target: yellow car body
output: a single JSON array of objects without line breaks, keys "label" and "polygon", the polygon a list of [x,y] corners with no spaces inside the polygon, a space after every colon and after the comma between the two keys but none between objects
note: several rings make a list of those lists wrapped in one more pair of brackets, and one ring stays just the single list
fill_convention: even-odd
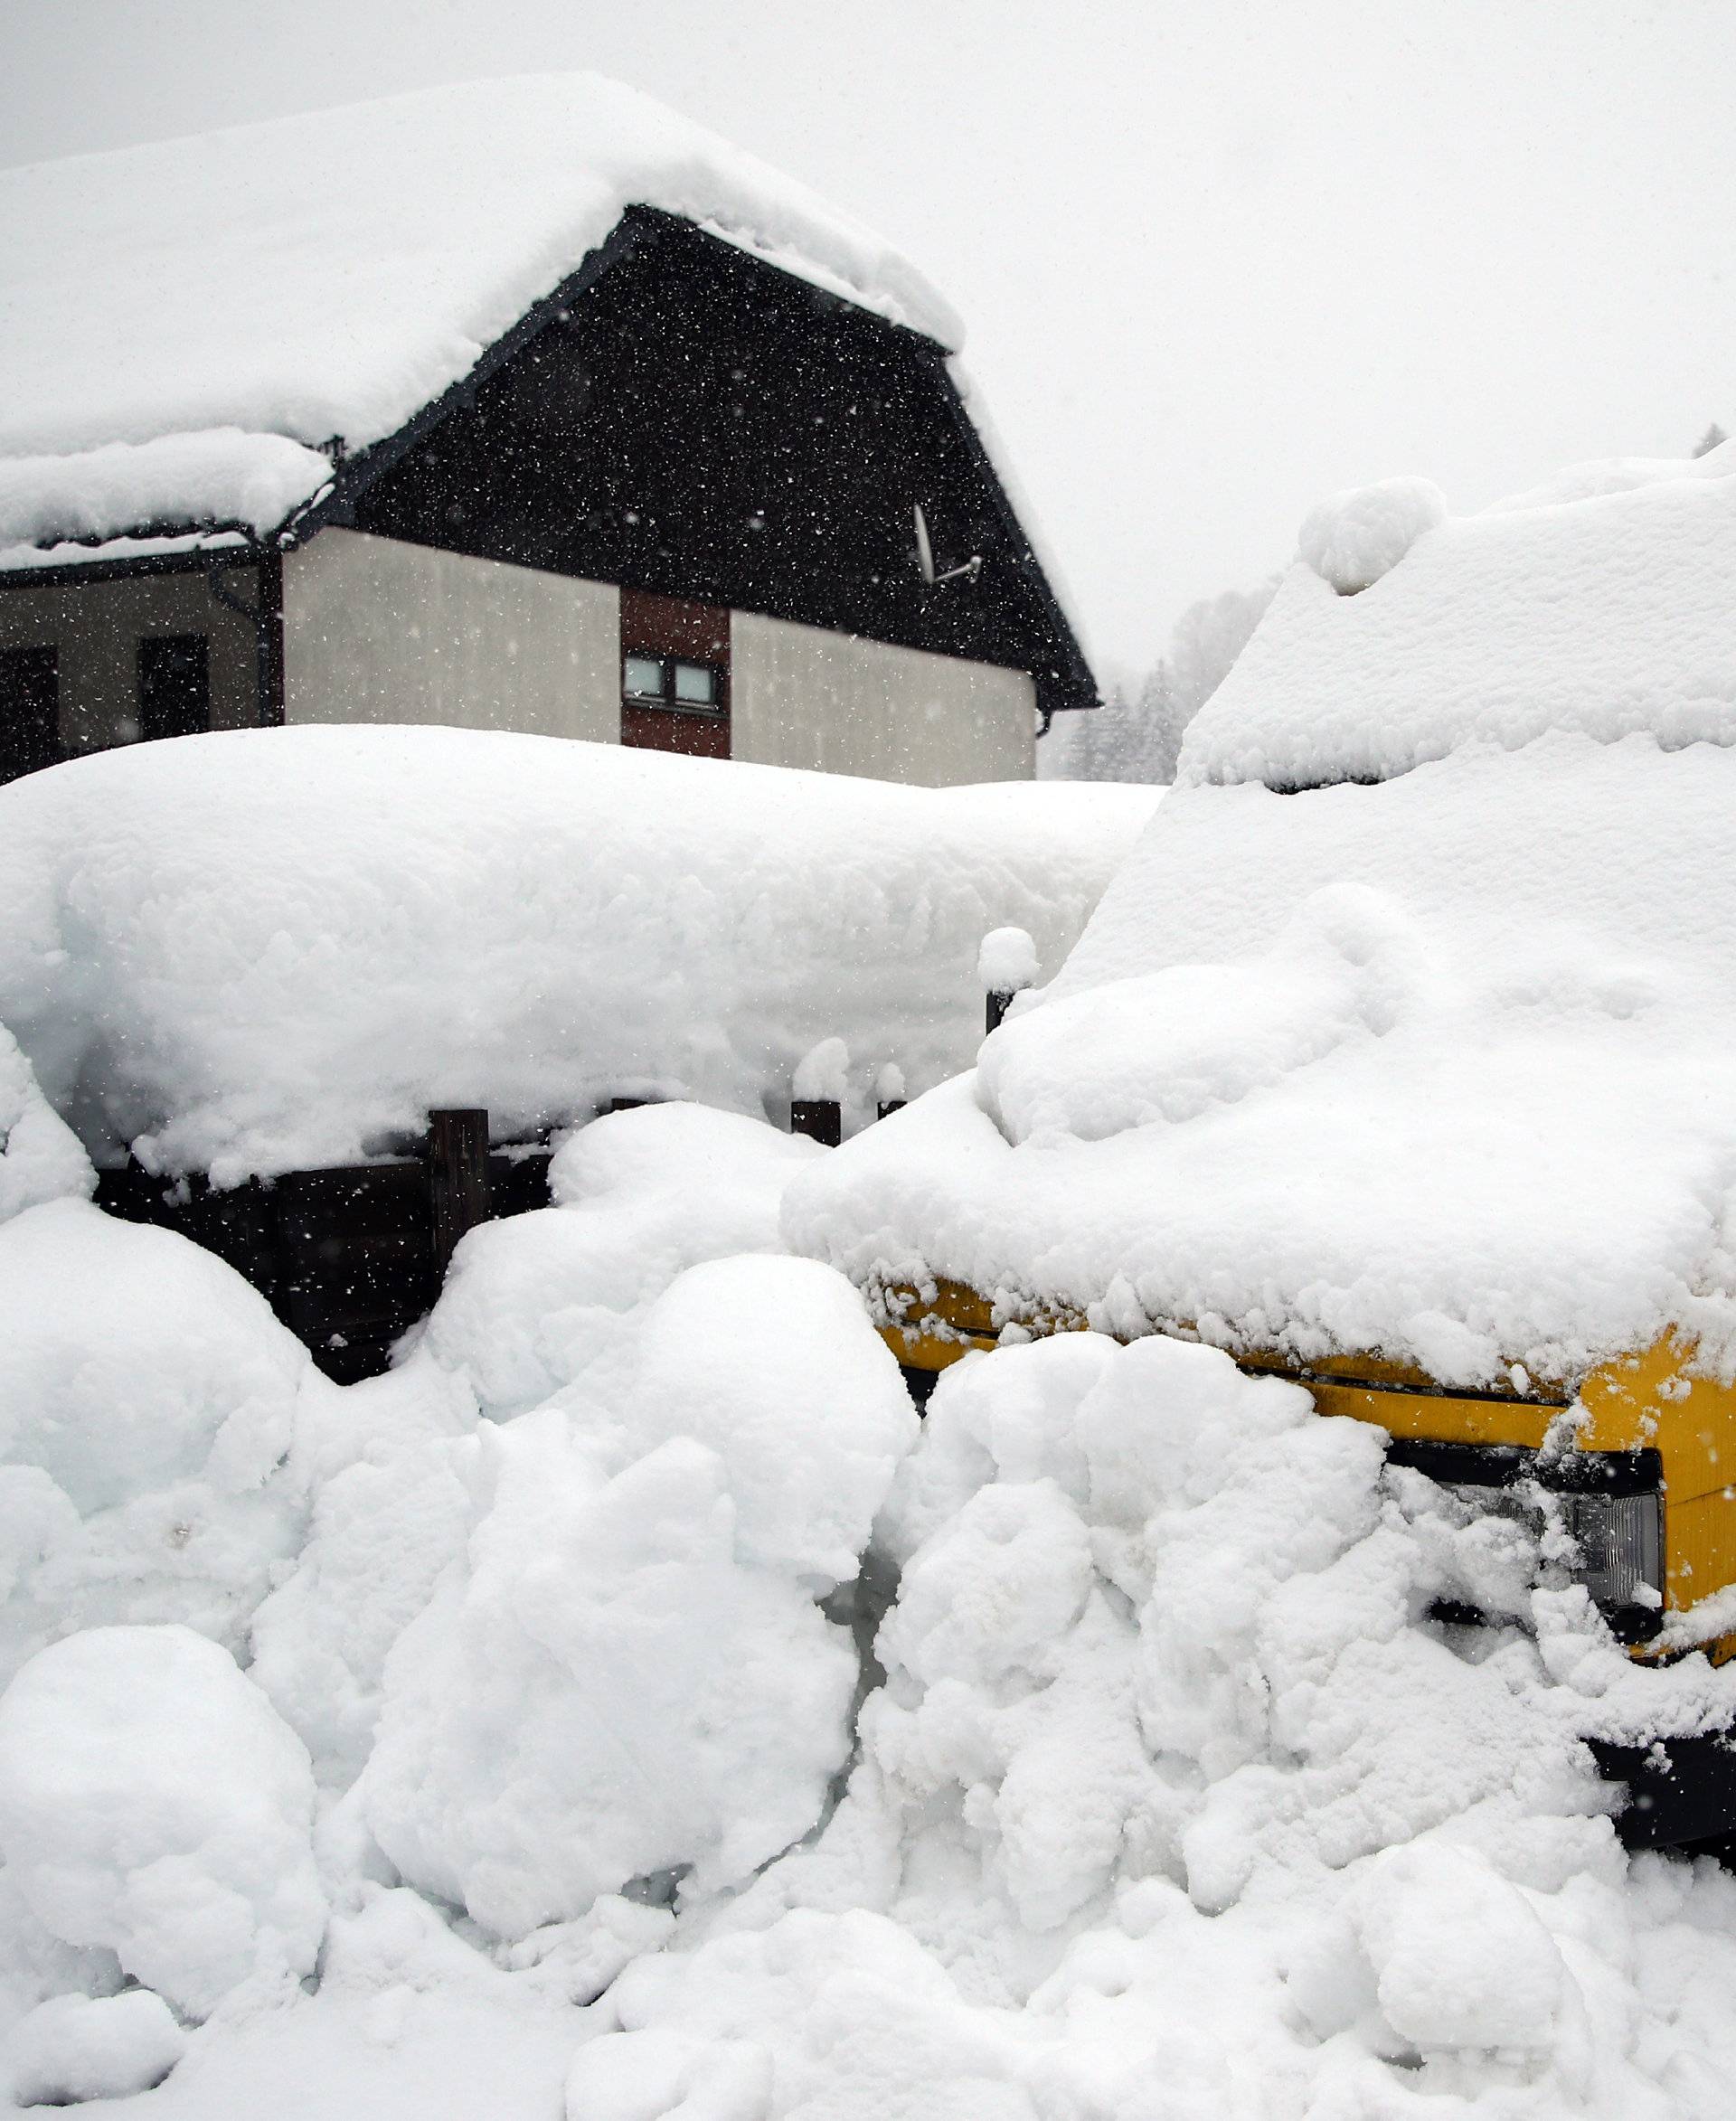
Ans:
[{"label": "yellow car body", "polygon": [[[1672,1333],[1649,1348],[1605,1362],[1578,1379],[1532,1380],[1507,1393],[1456,1391],[1416,1370],[1373,1357],[1331,1357],[1309,1367],[1260,1350],[1240,1351],[1235,1359],[1249,1372],[1282,1375],[1308,1388],[1321,1413],[1367,1421],[1387,1431],[1401,1458],[1409,1447],[1443,1447],[1449,1461],[1454,1453],[1514,1454],[1516,1466],[1544,1451],[1564,1414],[1577,1409],[1566,1450],[1554,1460],[1554,1481],[1565,1489],[1612,1465],[1640,1466],[1645,1482],[1656,1481],[1661,1532],[1661,1601],[1618,1629],[1635,1656],[1653,1661],[1697,1646],[1717,1663],[1736,1655],[1736,1629],[1704,1640],[1695,1636],[1691,1612],[1736,1582],[1736,1386],[1701,1371],[1691,1337]],[[974,1289],[940,1279],[925,1293],[909,1287],[870,1292],[881,1335],[908,1372],[938,1373],[972,1351],[1000,1348],[1008,1326],[1014,1340],[1090,1327],[1082,1316],[1061,1306],[1007,1319]],[[1435,1472],[1440,1463],[1410,1454],[1410,1461]]]}]

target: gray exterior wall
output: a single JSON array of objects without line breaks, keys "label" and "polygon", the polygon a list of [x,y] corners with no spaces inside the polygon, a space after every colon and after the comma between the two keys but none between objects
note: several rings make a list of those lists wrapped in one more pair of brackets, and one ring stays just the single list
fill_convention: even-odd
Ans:
[{"label": "gray exterior wall", "polygon": [[[133,741],[137,736],[138,641],[154,634],[203,634],[208,637],[212,728],[252,727],[257,721],[257,637],[253,624],[219,604],[210,590],[208,571],[203,569],[105,581],[79,581],[71,570],[65,583],[11,586],[0,576],[0,648],[53,645],[59,651],[61,743],[70,754]],[[257,570],[246,565],[223,568],[224,588],[245,605],[258,600]]]},{"label": "gray exterior wall", "polygon": [[758,762],[933,786],[1034,778],[1035,688],[1032,677],[1018,672],[739,611],[731,622],[732,757]]},{"label": "gray exterior wall", "polygon": [[288,722],[390,723],[496,729],[605,741],[619,740],[619,594],[615,588],[331,527],[284,560],[285,718]]}]

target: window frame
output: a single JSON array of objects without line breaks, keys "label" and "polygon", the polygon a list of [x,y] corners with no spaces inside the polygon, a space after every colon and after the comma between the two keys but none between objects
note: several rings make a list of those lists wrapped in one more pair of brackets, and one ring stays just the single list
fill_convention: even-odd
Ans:
[{"label": "window frame", "polygon": [[[728,667],[715,661],[693,655],[646,649],[623,649],[621,660],[621,696],[624,706],[717,719],[728,711]],[[678,697],[676,672],[683,668],[704,671],[710,678],[712,697],[708,702]],[[662,677],[661,690],[656,693],[636,691],[628,684],[627,671],[633,662],[656,663]]]}]

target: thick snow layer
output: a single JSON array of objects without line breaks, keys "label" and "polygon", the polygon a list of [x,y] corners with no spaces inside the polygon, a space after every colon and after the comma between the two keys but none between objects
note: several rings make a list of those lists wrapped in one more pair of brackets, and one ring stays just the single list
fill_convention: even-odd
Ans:
[{"label": "thick snow layer", "polygon": [[[1622,1855],[1581,1739],[1711,1729],[1736,1713],[1736,1672],[1631,1666],[1579,1590],[1555,1580],[1518,1522],[1485,1519],[1384,1458],[1372,1427],[1319,1419],[1300,1387],[1243,1378],[1212,1349],[1075,1334],[965,1362],[940,1380],[921,1432],[859,1304],[824,1268],[761,1255],[687,1261],[669,1205],[684,1173],[710,1241],[766,1228],[781,1184],[842,1159],[736,1117],[674,1107],[614,1115],[573,1136],[556,1161],[558,1208],[523,1220],[524,1277],[502,1283],[501,1318],[530,1316],[533,1243],[549,1250],[541,1285],[616,1321],[556,1364],[547,1404],[478,1424],[467,1381],[487,1307],[475,1281],[465,1334],[424,1334],[396,1372],[301,1408],[291,1468],[314,1498],[298,1560],[254,1621],[251,1672],[180,1627],[92,1629],[44,1651],[0,1704],[0,2017],[2,2075],[71,2093],[173,2052],[164,2013],[116,1993],[129,1972],[199,2024],[150,2107],[165,2121],[344,2121],[358,2111],[448,2121],[566,2110],[571,2121],[919,2114],[940,2121],[1118,2121],[1236,2111],[1267,2121],[1475,2110],[1539,2121],[1725,2121],[1735,2060],[1736,1885],[1709,1866]],[[47,1243],[95,1211],[66,1203],[17,1216],[0,1237]],[[1485,1631],[1448,1630],[1422,1617],[1438,1598],[1477,1599],[1497,1619]],[[267,1701],[316,1739],[319,1820],[306,1758]],[[854,1568],[876,1522],[862,1578],[816,1607],[813,1595]]]},{"label": "thick snow layer", "polygon": [[896,1368],[846,1283],[811,1262],[746,1258],[691,1268],[645,1314],[637,1365],[609,1400],[579,1397],[478,1434],[453,1457],[474,1498],[467,1548],[388,1656],[378,1736],[362,1782],[371,1831],[405,1881],[464,1907],[486,1929],[509,1938],[586,1916],[599,1897],[627,1889],[710,1892],[738,1884],[818,1822],[830,1780],[845,1763],[857,1664],[848,1632],[823,1617],[813,1597],[854,1576],[873,1521],[917,1425]]},{"label": "thick snow layer", "polygon": [[0,1223],[33,1206],[61,1197],[88,1197],[95,1188],[97,1175],[80,1143],[42,1096],[33,1070],[5,1025],[0,1023]]},{"label": "thick snow layer", "polygon": [[250,435],[232,427],[212,432],[176,434],[138,443],[113,443],[68,456],[0,457],[0,568],[42,565],[60,555],[41,549],[46,541],[102,542],[153,521],[240,528],[262,536],[328,483],[332,468],[326,457],[278,435]]},{"label": "thick snow layer", "polygon": [[1736,740],[1736,442],[1687,463],[1583,466],[1558,485],[1478,515],[1433,523],[1434,505],[1417,499],[1426,482],[1403,480],[1340,498],[1304,526],[1304,564],[1293,569],[1230,675],[1189,726],[1177,774],[1181,782],[1261,780],[1280,788],[1392,776],[1472,741],[1517,748],[1548,731],[1579,730],[1604,742],[1645,731],[1669,747]]},{"label": "thick snow layer", "polygon": [[1678,1325],[1700,1335],[1708,1362],[1736,1365],[1736,457],[1675,475],[1646,465],[1575,476],[1590,495],[1438,526],[1363,594],[1345,599],[1299,570],[1189,737],[1191,765],[1113,881],[1068,963],[982,1046],[975,1075],[939,1089],[793,1184],[785,1204],[788,1240],[871,1287],[950,1277],[1021,1313],[1060,1306],[1123,1335],[1176,1326],[1226,1343],[1398,1356],[1452,1382],[1487,1383],[1513,1363],[1563,1379]]},{"label": "thick snow layer", "polygon": [[[957,347],[958,320],[923,279],[876,236],[788,179],[637,91],[589,74],[491,80],[0,173],[0,278],[9,293],[0,333],[0,457],[24,460],[0,488],[0,542],[225,516],[269,515],[266,495],[284,502],[270,528],[324,481],[322,446],[335,436],[354,450],[389,435],[472,368],[481,354],[600,246],[629,204],[647,204],[689,219],[822,287]],[[122,456],[111,445],[160,445]]]},{"label": "thick snow layer", "polygon": [[77,1200],[37,1205],[0,1226],[0,1679],[42,1645],[70,1629],[110,1621],[182,1621],[239,1650],[251,1613],[300,1544],[306,1504],[300,1475],[284,1461],[340,1397],[253,1289],[215,1258],[169,1232],[119,1222]]},{"label": "thick snow layer", "polygon": [[1448,520],[1444,495],[1431,481],[1415,478],[1395,478],[1336,495],[1316,505],[1305,520],[1298,534],[1299,559],[1340,595],[1354,595],[1373,586],[1403,559],[1419,538]]},{"label": "thick snow layer", "polygon": [[193,2017],[203,2017],[241,1981],[278,1982],[312,1971],[326,1914],[310,1846],[315,1786],[306,1750],[224,1650],[184,1626],[89,1629],[40,1652],[0,1697],[0,1851],[35,1920],[52,1938],[113,1952],[121,1969]]},{"label": "thick snow layer", "polygon": [[7,2042],[12,2098],[19,2106],[76,2104],[97,2098],[113,2098],[151,2089],[163,2081],[185,2051],[186,2037],[161,1997],[148,1990],[136,1989],[110,1997],[60,1996],[42,2003],[19,2022]]},{"label": "thick snow layer", "polygon": [[1722,2116],[1732,2050],[1724,1991],[1736,1971],[1736,1884],[1711,1870],[1621,1856],[1575,1730],[1594,1727],[1613,1694],[1736,1701],[1736,1677],[1636,1672],[1578,1607],[1533,1595],[1534,1639],[1500,1629],[1468,1649],[1413,1616],[1488,1565],[1490,1526],[1458,1515],[1426,1482],[1384,1485],[1376,1431],[1316,1417],[1300,1389],[1242,1379],[1212,1350],[1069,1336],[966,1363],[943,1377],[883,1520],[900,1588],[875,1644],[887,1677],[861,1712],[862,1757],[843,1805],[818,1840],[772,1868],[747,1895],[628,1967],[595,2007],[568,2081],[568,2121],[709,2110],[766,2116],[894,2113],[1023,2121],[1241,2112],[1266,2121],[1444,2110],[1532,2116]]},{"label": "thick snow layer", "polygon": [[1729,1227],[1736,1100],[1736,894],[1730,887],[1736,752],[1556,736],[1514,754],[1470,749],[1389,783],[1278,797],[1257,787],[1178,788],[1107,898],[1061,978],[986,1042],[979,1071],[935,1091],[797,1180],[785,1202],[789,1240],[866,1282],[937,1272],[1019,1304],[1057,1300],[1123,1334],[1169,1322],[1308,1354],[1381,1349],[1470,1383],[1518,1359],[1539,1375],[1569,1375],[1675,1323],[1702,1333],[1712,1359],[1736,1353],[1736,1271]]},{"label": "thick snow layer", "polygon": [[1148,790],[1033,784],[936,791],[487,731],[307,728],[195,737],[86,758],[0,788],[0,1009],[50,1098],[105,1155],[125,1142],[152,1168],[209,1170],[220,1180],[344,1160],[422,1131],[430,1105],[486,1105],[503,1129],[579,1117],[615,1095],[689,1097],[743,1111],[780,1113],[797,1062],[825,1037],[848,1042],[853,1115],[865,1116],[876,1070],[892,1060],[920,1090],[968,1062],[982,1020],[975,960],[984,933],[1013,921],[1032,930],[1046,967],[1057,967],[1152,805]]},{"label": "thick snow layer", "polygon": [[556,1207],[478,1227],[463,1240],[428,1324],[422,1346],[439,1366],[463,1375],[486,1414],[504,1419],[538,1405],[594,1367],[629,1358],[644,1310],[684,1269],[707,1259],[778,1248],[781,1197],[791,1178],[824,1155],[817,1145],[751,1118],[682,1101],[609,1114],[567,1136],[552,1161],[549,1182]]}]

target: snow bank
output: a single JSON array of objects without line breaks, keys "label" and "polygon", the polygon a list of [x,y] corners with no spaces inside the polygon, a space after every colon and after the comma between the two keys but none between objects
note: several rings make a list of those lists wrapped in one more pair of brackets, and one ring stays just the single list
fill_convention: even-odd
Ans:
[{"label": "snow bank", "polygon": [[846,1284],[809,1262],[744,1258],[690,1269],[646,1315],[635,1372],[606,1401],[555,1406],[478,1434],[456,1455],[474,1502],[467,1550],[387,1659],[379,1733],[362,1780],[363,1803],[378,1843],[408,1882],[463,1907],[488,1930],[510,1938],[583,1916],[606,1893],[714,1891],[739,1883],[818,1822],[829,1783],[846,1760],[857,1663],[848,1633],[821,1615],[813,1596],[854,1575],[873,1520],[917,1424],[896,1369]]},{"label": "snow bank", "polygon": [[1274,787],[1309,787],[1346,778],[1385,778],[1475,741],[1514,749],[1549,731],[1579,731],[1606,743],[1639,731],[1674,749],[1699,741],[1730,743],[1736,722],[1736,444],[1685,463],[1580,467],[1554,486],[1473,516],[1443,521],[1437,491],[1421,481],[1396,481],[1334,500],[1304,525],[1303,555],[1222,685],[1189,726],[1177,774],[1181,783],[1262,780]]},{"label": "snow bank", "polygon": [[92,2099],[121,2097],[151,2089],[163,2081],[185,2051],[185,2036],[159,1995],[137,1988],[112,1997],[61,1996],[39,2005],[14,2028],[6,2046],[11,2068],[11,2097],[17,2106],[75,2104]]},{"label": "snow bank", "polygon": [[[1361,1423],[1320,1420],[1299,1388],[1242,1378],[1212,1350],[1069,1336],[965,1363],[943,1376],[883,1520],[902,1579],[875,1646],[887,1675],[861,1714],[863,1756],[844,1804],[818,1840],[771,1868],[743,1898],[628,1967],[593,2010],[567,2086],[570,2121],[624,2121],[729,2088],[720,2109],[767,2116],[894,2112],[1024,2120],[1248,2111],[1267,2120],[1445,2108],[1545,2116],[1722,2113],[1733,2052],[1722,1996],[1736,1968],[1736,1884],[1712,1871],[1621,1856],[1576,1733],[1600,1714],[1599,1691],[1694,1689],[1736,1705],[1736,1677],[1635,1673],[1583,1609],[1566,1622],[1537,1598],[1543,1644],[1499,1629],[1468,1648],[1413,1616],[1480,1565],[1491,1534],[1414,1476],[1383,1483],[1381,1438]],[[1551,1679],[1563,1624],[1592,1660],[1579,1694]]]},{"label": "snow bank", "polygon": [[172,1233],[121,1223],[75,1200],[39,1204],[0,1226],[0,1679],[52,1636],[106,1621],[182,1620],[231,1647],[241,1647],[248,1618],[300,1541],[306,1498],[297,1472],[284,1465],[297,1439],[339,1397],[259,1295],[222,1262]]},{"label": "snow bank", "polygon": [[52,1645],[30,1661],[0,1699],[0,1850],[37,1923],[54,1938],[113,1952],[121,1968],[191,2016],[203,2016],[242,1980],[275,1981],[311,1972],[326,1918],[310,1843],[315,1788],[306,1751],[223,1650],[184,1626],[94,1628]]},{"label": "snow bank", "polygon": [[[1736,1102],[1736,755],[1728,705],[1703,724],[1643,705],[1735,680],[1736,474],[1705,471],[1625,480],[1610,492],[1430,530],[1375,587],[1346,601],[1309,573],[1296,575],[1211,705],[1192,765],[1110,886],[1064,967],[980,1048],[977,1068],[798,1178],[785,1202],[788,1240],[872,1289],[948,1276],[1020,1313],[1059,1306],[1122,1335],[1181,1325],[1223,1344],[1275,1346],[1299,1357],[1381,1352],[1464,1385],[1488,1384],[1512,1363],[1567,1380],[1676,1325],[1700,1335],[1708,1362],[1736,1363],[1732,1214]],[[1242,775],[1333,784],[1282,794]]]},{"label": "snow bank", "polygon": [[920,1089],[966,1063],[981,1024],[975,957],[985,932],[1012,921],[1031,929],[1047,966],[1058,965],[1151,806],[1144,790],[1025,785],[940,792],[493,732],[308,728],[196,737],[80,759],[0,789],[0,1008],[56,1107],[72,1111],[101,1155],[129,1143],[152,1168],[209,1170],[220,1180],[344,1160],[424,1128],[429,1105],[484,1105],[507,1128],[580,1117],[615,1094],[684,1096],[747,1112],[780,1111],[796,1063],[823,1038],[844,1037],[855,1061],[851,1108],[863,1117],[878,1066],[893,1059]]},{"label": "snow bank", "polygon": [[483,80],[0,174],[0,278],[10,292],[0,350],[0,457],[19,459],[0,488],[0,540],[18,539],[11,560],[29,563],[36,538],[200,520],[206,509],[273,527],[329,475],[321,448],[337,436],[354,450],[387,436],[472,368],[479,354],[601,245],[629,204],[645,203],[689,219],[836,294],[957,347],[959,322],[917,272],[862,225],[719,137],[631,89],[589,74]]},{"label": "snow bank", "polygon": [[31,1206],[63,1197],[89,1197],[96,1185],[96,1174],[80,1141],[43,1098],[32,1069],[5,1025],[0,1023],[0,1223]]}]

